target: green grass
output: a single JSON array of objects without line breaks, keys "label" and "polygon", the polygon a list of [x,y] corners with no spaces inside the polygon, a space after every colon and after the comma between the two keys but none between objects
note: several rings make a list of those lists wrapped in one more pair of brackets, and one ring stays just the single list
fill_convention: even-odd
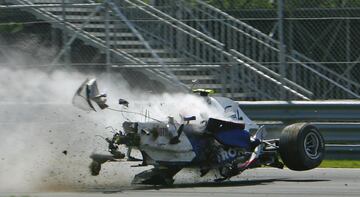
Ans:
[{"label": "green grass", "polygon": [[322,168],[360,168],[360,160],[324,160],[319,167]]}]

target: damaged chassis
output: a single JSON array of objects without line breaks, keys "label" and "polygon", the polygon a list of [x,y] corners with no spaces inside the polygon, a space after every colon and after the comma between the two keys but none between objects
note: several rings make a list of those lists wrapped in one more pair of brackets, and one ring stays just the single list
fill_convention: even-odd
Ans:
[{"label": "damaged chassis", "polygon": [[[136,166],[144,166],[151,165],[155,167],[136,175],[133,181],[134,184],[168,185],[174,182],[173,178],[182,168],[197,168],[200,172],[200,176],[204,176],[211,170],[215,170],[221,176],[214,181],[223,181],[239,174],[247,169],[264,166],[268,166],[282,169],[284,165],[293,170],[300,171],[309,170],[318,167],[324,158],[325,146],[324,139],[316,127],[308,123],[295,123],[284,128],[279,139],[265,139],[266,133],[265,127],[256,125],[245,115],[236,102],[224,97],[209,97],[207,90],[199,90],[200,96],[205,99],[209,106],[221,108],[227,116],[225,120],[211,117],[203,120],[199,123],[194,123],[197,117],[193,116],[182,117],[182,122],[178,123],[170,116],[167,121],[152,120],[147,122],[134,122],[124,121],[123,126],[124,132],[116,132],[112,138],[106,138],[110,155],[96,154],[91,154],[92,162],[90,166],[92,175],[99,175],[102,164],[109,162],[120,162],[126,160],[141,163]],[[91,79],[84,82],[75,94],[74,99],[80,98],[86,101],[91,110],[95,110],[95,104],[102,109],[107,109],[106,100],[106,95],[99,93],[95,79]],[[141,158],[132,157],[130,152],[134,149],[138,149],[141,153]],[[125,154],[119,151],[119,145],[125,145],[128,150]],[[129,105],[127,101],[120,99],[119,105]],[[257,129],[254,135],[250,134],[249,129]],[[117,110],[123,112],[129,111]]]}]

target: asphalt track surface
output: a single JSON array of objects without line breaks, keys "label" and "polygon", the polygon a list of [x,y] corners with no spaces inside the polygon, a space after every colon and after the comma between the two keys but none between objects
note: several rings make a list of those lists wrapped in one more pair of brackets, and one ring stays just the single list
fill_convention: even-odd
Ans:
[{"label": "asphalt track surface", "polygon": [[233,180],[220,183],[209,182],[191,183],[176,183],[170,187],[148,186],[131,186],[120,188],[105,187],[93,188],[83,188],[76,191],[51,192],[39,193],[0,193],[0,196],[40,196],[57,196],[61,197],[76,196],[107,196],[105,197],[115,196],[119,197],[124,196],[144,197],[145,196],[197,196],[201,197],[216,196],[360,196],[360,169],[319,169],[303,172],[296,172],[288,170],[280,170],[268,168],[248,170],[241,175],[232,179]]}]

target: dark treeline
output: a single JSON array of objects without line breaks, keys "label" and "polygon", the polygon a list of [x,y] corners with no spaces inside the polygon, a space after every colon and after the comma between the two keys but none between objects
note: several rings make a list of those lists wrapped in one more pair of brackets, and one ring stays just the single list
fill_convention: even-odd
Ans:
[{"label": "dark treeline", "polygon": [[[226,10],[247,9],[272,9],[276,8],[278,0],[206,0],[206,2],[220,9]],[[285,5],[287,9],[306,8],[329,8],[350,7],[360,7],[360,0],[283,0]]]}]

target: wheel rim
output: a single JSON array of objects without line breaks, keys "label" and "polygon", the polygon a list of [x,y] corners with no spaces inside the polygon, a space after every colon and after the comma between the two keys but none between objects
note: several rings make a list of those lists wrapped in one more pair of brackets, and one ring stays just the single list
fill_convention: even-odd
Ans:
[{"label": "wheel rim", "polygon": [[317,159],[320,155],[320,151],[321,145],[319,137],[315,132],[310,132],[305,136],[304,145],[305,152],[308,157],[312,159]]}]

